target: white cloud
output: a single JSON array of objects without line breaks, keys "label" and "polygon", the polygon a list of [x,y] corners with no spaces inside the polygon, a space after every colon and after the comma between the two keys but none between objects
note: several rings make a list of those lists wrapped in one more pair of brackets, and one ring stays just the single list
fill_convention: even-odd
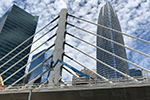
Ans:
[{"label": "white cloud", "polygon": [[[41,1],[39,0],[25,0],[25,3],[30,5],[34,5],[39,3]],[[21,2],[23,2],[22,0]]]},{"label": "white cloud", "polygon": [[50,3],[51,0],[44,0],[42,1],[46,4]]}]

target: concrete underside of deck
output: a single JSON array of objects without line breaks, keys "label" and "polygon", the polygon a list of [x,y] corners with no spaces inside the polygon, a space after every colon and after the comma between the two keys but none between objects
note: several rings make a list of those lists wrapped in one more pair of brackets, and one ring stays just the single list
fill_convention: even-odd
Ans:
[{"label": "concrete underside of deck", "polygon": [[[150,100],[150,85],[148,84],[130,84],[126,85],[112,85],[94,86],[84,86],[76,87],[58,88],[51,88],[39,89],[35,89],[32,91],[31,100]],[[0,91],[0,100],[28,100],[30,90],[12,90],[10,91]]]}]

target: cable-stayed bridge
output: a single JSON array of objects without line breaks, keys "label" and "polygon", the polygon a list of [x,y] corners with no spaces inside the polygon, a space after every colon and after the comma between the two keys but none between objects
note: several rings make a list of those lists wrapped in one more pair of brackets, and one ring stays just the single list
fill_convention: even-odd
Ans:
[{"label": "cable-stayed bridge", "polygon": [[[65,39],[66,35],[70,36],[93,47],[101,50],[109,54],[130,64],[138,68],[143,70],[145,72],[149,74],[150,70],[147,69],[134,63],[115,54],[102,48],[95,45],[87,41],[82,39],[74,34],[68,32],[66,26],[68,25],[82,31],[95,36],[96,37],[102,38],[108,41],[140,54],[150,58],[150,56],[139,51],[133,49],[110,39],[89,31],[78,26],[74,25],[70,22],[66,21],[68,16],[94,25],[100,27],[110,30],[137,40],[150,44],[150,42],[118,31],[86,20],[69,14],[66,9],[62,9],[58,17],[57,17],[37,32],[3,57],[0,60],[1,61],[16,50],[25,43],[46,28],[49,28],[49,25],[58,20],[57,25],[54,26],[32,43],[23,49],[17,54],[1,65],[0,68],[4,67],[5,65],[28,48],[41,39],[47,34],[51,32],[57,28],[57,31],[49,38],[39,45],[27,55],[20,59],[3,72],[0,74],[1,76],[6,73],[25,58],[34,52],[41,47],[46,43],[55,39],[55,41],[44,51],[36,57],[23,66],[14,73],[3,80],[4,84],[7,81],[22,69],[26,67],[40,56],[49,50],[54,49],[52,54],[46,59],[26,74],[10,85],[3,88],[0,92],[0,100],[49,100],[47,99],[54,100],[71,100],[69,99],[75,100],[79,99],[86,100],[101,100],[99,99],[108,100],[149,100],[150,98],[149,79],[148,74],[142,77],[132,77],[124,73],[102,61],[94,57],[74,46]],[[105,77],[92,70],[87,66],[81,63],[63,51],[65,51],[65,45],[83,54],[92,59],[101,63],[111,69],[121,74],[124,78],[113,79],[109,79],[109,77]],[[65,57],[76,63],[80,66],[86,69],[92,73],[99,78],[91,79],[89,76],[89,79],[85,81],[86,77],[81,78],[77,75],[71,72],[77,79],[75,85],[71,82],[65,82],[62,78],[62,68],[66,69],[69,68],[74,68],[75,72],[79,72],[76,68],[69,63],[63,61],[64,56]],[[53,57],[53,63],[51,67],[44,66],[48,69],[41,74],[37,76],[26,84],[16,84],[22,80],[47,61]],[[35,81],[44,75],[47,71],[51,71],[50,75],[47,82],[38,84],[31,84]]]}]

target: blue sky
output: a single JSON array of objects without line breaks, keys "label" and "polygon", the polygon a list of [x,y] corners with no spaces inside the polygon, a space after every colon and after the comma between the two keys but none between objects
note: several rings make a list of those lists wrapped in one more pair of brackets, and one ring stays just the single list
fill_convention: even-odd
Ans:
[{"label": "blue sky", "polygon": [[[39,16],[39,20],[37,28],[38,31],[41,28],[56,17],[59,13],[62,8],[66,8],[68,9],[68,13],[87,20],[97,23],[98,16],[100,9],[106,2],[106,0],[0,0],[0,17],[13,5],[11,4],[15,4],[31,14]],[[149,29],[150,23],[150,1],[148,0],[108,0],[109,3],[113,5],[117,14],[122,28],[122,32],[138,37],[145,40],[150,41],[150,27]],[[95,69],[96,67],[96,63],[95,61],[76,51],[66,46],[66,48],[65,52],[70,56],[74,58],[91,69]],[[124,37],[125,45],[129,47],[133,48],[142,52],[150,55],[150,45],[125,36]],[[146,57],[136,53],[129,50],[127,50],[127,55],[129,60],[133,62],[150,70],[150,59]],[[65,40],[80,49],[92,56],[96,58],[96,49],[80,41],[75,39],[68,36],[67,36]],[[82,31],[76,29],[72,27],[68,26],[67,28],[69,32],[91,43],[96,45],[96,37]],[[70,17],[68,17],[68,21],[71,23],[81,27],[90,31],[96,33],[96,31],[97,27]],[[54,32],[50,33],[41,40],[34,45],[32,46],[32,50],[54,33]],[[79,69],[82,69],[82,67],[76,64],[68,59],[63,59],[68,63]],[[64,72],[62,77],[66,80],[71,80],[71,76],[68,73]],[[48,45],[52,44],[52,42],[45,45],[37,51],[37,52],[48,47]],[[35,36],[34,40],[35,40],[45,32],[42,32]],[[55,23],[50,26],[51,27],[57,23]],[[131,65],[130,65],[130,67],[135,67]],[[45,31],[49,29],[47,27],[47,29]]]}]

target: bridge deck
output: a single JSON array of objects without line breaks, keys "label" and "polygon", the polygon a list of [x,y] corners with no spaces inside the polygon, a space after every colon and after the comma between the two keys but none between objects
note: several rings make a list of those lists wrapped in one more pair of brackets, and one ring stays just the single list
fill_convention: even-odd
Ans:
[{"label": "bridge deck", "polygon": [[[131,84],[113,85],[107,84],[109,85],[93,86],[83,86],[58,88],[51,88],[35,89],[33,90],[31,100],[69,100],[150,100],[150,84],[146,83],[143,83],[139,84]],[[0,100],[28,100],[30,89],[26,89],[28,90],[14,90],[4,91],[0,91]]]}]

